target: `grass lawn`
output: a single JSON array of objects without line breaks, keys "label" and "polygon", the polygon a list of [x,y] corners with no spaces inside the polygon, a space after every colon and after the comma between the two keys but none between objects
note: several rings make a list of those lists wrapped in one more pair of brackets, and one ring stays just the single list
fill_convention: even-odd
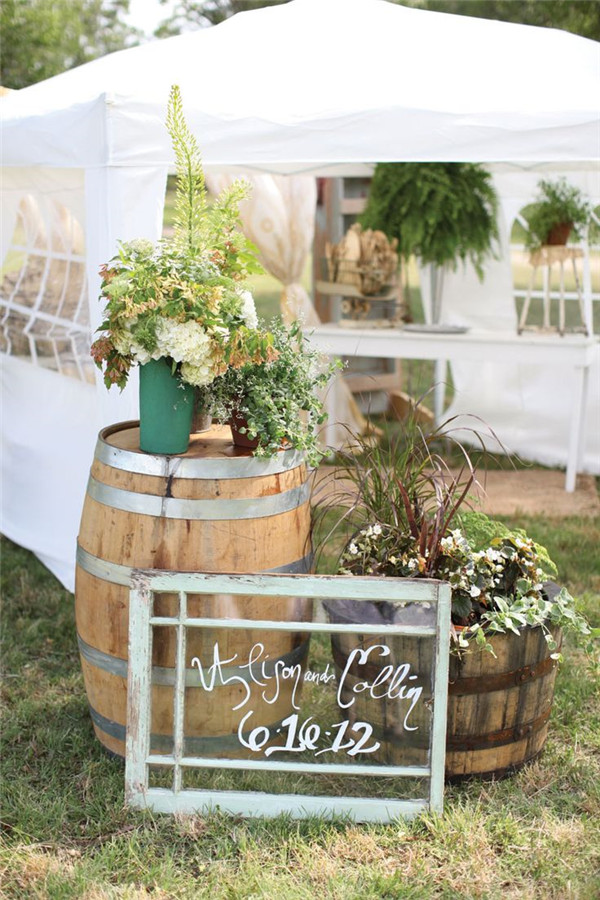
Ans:
[{"label": "grass lawn", "polygon": [[[597,667],[570,641],[558,678],[549,738],[543,757],[512,777],[499,782],[475,782],[447,788],[444,817],[430,815],[385,826],[357,825],[344,821],[245,820],[224,815],[173,818],[129,811],[123,805],[123,762],[108,755],[93,736],[78,659],[72,598],[30,553],[2,539],[3,614],[2,841],[0,852],[1,898],[200,898],[310,900],[315,897],[355,900],[454,898],[518,898],[525,900],[591,900],[600,894],[600,709]],[[573,518],[553,521],[540,517],[510,522],[525,528],[549,548],[565,582],[595,625],[600,625],[600,573],[596,551],[600,541],[600,521]]]}]

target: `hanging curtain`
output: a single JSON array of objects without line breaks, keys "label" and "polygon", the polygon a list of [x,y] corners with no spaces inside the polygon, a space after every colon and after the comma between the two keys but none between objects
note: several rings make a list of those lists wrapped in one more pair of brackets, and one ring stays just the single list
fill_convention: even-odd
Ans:
[{"label": "hanging curtain", "polygon": [[[320,324],[320,319],[301,281],[313,243],[317,194],[315,177],[309,176],[282,176],[266,174],[243,173],[243,177],[252,185],[252,194],[239,205],[244,233],[257,247],[261,263],[283,286],[280,304],[282,317],[287,323],[300,318],[307,327]],[[349,389],[344,386],[338,393],[338,407],[335,418],[353,431],[361,434],[368,431],[368,422],[361,413]],[[329,422],[328,444],[337,448],[348,442],[348,428]],[[215,174],[205,178],[210,191],[216,194],[229,186],[239,176]]]}]

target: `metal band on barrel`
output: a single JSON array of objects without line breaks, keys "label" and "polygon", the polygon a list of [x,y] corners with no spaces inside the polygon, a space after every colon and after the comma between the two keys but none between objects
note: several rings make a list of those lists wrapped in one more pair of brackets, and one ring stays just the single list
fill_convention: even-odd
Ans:
[{"label": "metal band on barrel", "polygon": [[[249,456],[218,458],[195,458],[179,456],[161,456],[121,449],[110,444],[104,439],[104,435],[113,434],[115,429],[110,428],[100,433],[95,450],[95,459],[113,468],[123,470],[131,473],[169,478],[174,477],[184,479],[222,479],[253,478],[280,474],[304,464],[303,452],[293,449],[282,451],[272,458],[260,458]],[[137,422],[126,424],[137,425]]]},{"label": "metal band on barrel", "polygon": [[[133,567],[101,559],[90,553],[78,544],[76,557],[77,565],[90,575],[115,584],[130,587]],[[314,556],[312,552],[300,559],[274,568],[260,570],[265,573],[296,574],[307,574],[311,572]]]},{"label": "metal band on barrel", "polygon": [[183,499],[133,492],[107,485],[90,476],[87,489],[88,496],[96,501],[112,508],[132,513],[170,519],[203,520],[230,520],[262,518],[287,512],[297,508],[309,500],[310,486],[308,482],[281,493],[256,498],[212,500],[199,499]]},{"label": "metal band on barrel", "polygon": [[[200,737],[185,737],[185,752],[192,756],[208,756],[239,751],[240,743],[237,733],[232,734]],[[97,728],[114,739],[125,742],[126,736],[126,726],[105,717],[90,706],[90,713],[92,721]],[[169,735],[152,734],[150,740],[150,750],[158,753],[171,752],[173,745],[173,737]],[[269,723],[268,728],[273,733],[282,725],[282,720],[274,723]],[[250,732],[246,732],[241,736],[247,740]]]},{"label": "metal band on barrel", "polygon": [[[77,635],[79,650],[82,657],[87,663],[112,675],[127,679],[128,661],[108,654],[90,645]],[[261,666],[261,675],[274,676],[276,665],[288,667],[303,663],[307,655],[309,646],[309,640],[304,640],[299,646],[274,660],[267,660]],[[166,667],[152,666],[152,684],[164,686],[173,686],[175,682],[175,669]],[[253,679],[247,665],[242,667],[234,666],[226,666],[221,670],[228,681],[233,677],[251,684]],[[194,668],[187,668],[185,674],[185,687],[200,687],[198,670]],[[216,682],[215,687],[228,686]]]}]

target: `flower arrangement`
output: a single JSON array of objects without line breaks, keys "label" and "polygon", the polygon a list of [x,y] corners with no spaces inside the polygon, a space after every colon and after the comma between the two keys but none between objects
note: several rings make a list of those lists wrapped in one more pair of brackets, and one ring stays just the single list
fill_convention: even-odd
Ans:
[{"label": "flower arrangement", "polygon": [[[383,448],[355,438],[361,454],[345,457],[341,472],[349,481],[351,491],[333,492],[322,508],[323,512],[351,497],[351,501],[325,539],[341,530],[345,537],[339,558],[338,574],[436,578],[450,583],[452,595],[452,629],[454,650],[467,649],[472,641],[486,649],[492,649],[488,639],[495,633],[518,632],[525,626],[541,626],[551,650],[558,656],[551,626],[567,627],[582,635],[591,634],[588,624],[576,611],[575,602],[566,589],[549,590],[548,582],[559,574],[545,549],[520,530],[511,531],[503,524],[468,508],[469,494],[476,482],[475,473],[466,450],[454,436],[449,422],[425,436],[412,415],[401,438]],[[462,456],[463,464],[455,474],[431,447],[442,438]]]},{"label": "flower arrangement", "polygon": [[198,145],[185,122],[179,88],[175,86],[171,90],[166,123],[175,151],[177,178],[176,213],[173,239],[155,243],[142,239],[121,243],[117,255],[102,267],[101,298],[106,301],[105,318],[99,329],[102,334],[92,345],[92,357],[99,368],[103,369],[105,385],[125,388],[131,367],[164,358],[182,382],[198,387],[206,386],[229,368],[271,359],[271,335],[259,329],[252,295],[244,287],[244,280],[250,272],[261,271],[252,246],[240,231],[238,203],[247,195],[248,185],[239,180],[209,207]]},{"label": "flower arrangement", "polygon": [[230,367],[211,384],[210,397],[214,417],[225,422],[235,417],[243,421],[239,430],[256,443],[255,455],[271,456],[287,444],[305,452],[308,464],[316,467],[324,454],[318,443],[318,427],[326,418],[323,405],[322,394],[329,380],[341,365],[338,361],[327,363],[325,358],[304,335],[298,322],[286,326],[279,318],[269,323],[270,357],[266,362],[251,361],[240,366]]},{"label": "flower arrangement", "polygon": [[[440,552],[435,565],[429,575],[449,583],[452,591],[452,611],[453,637],[458,648],[467,648],[474,637],[479,646],[490,648],[487,637],[493,633],[518,632],[524,625],[541,626],[554,656],[558,656],[551,626],[569,627],[585,636],[591,632],[584,619],[576,613],[573,598],[564,587],[550,596],[547,581],[557,576],[557,570],[544,547],[537,544],[521,530],[512,532],[502,524],[481,513],[469,512],[459,516],[460,526],[448,532],[439,542]],[[397,534],[388,526],[376,522],[361,528],[344,547],[340,561],[339,574],[382,575],[400,577],[419,577],[432,568],[408,533]],[[482,527],[495,535],[479,550],[474,534]]]}]

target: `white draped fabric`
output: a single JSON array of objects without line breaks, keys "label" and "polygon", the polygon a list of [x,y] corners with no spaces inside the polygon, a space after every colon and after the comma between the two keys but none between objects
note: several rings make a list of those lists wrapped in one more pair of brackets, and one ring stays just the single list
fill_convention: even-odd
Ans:
[{"label": "white draped fabric", "polygon": [[[255,174],[245,171],[241,175],[252,187],[251,196],[240,205],[240,209],[244,233],[257,246],[260,260],[266,270],[282,283],[281,313],[289,321],[300,318],[308,325],[315,324],[319,321],[312,303],[301,282],[313,241],[316,204],[316,182],[314,176],[282,176]],[[213,193],[217,194],[235,181],[235,175],[207,175],[207,183]]]}]

